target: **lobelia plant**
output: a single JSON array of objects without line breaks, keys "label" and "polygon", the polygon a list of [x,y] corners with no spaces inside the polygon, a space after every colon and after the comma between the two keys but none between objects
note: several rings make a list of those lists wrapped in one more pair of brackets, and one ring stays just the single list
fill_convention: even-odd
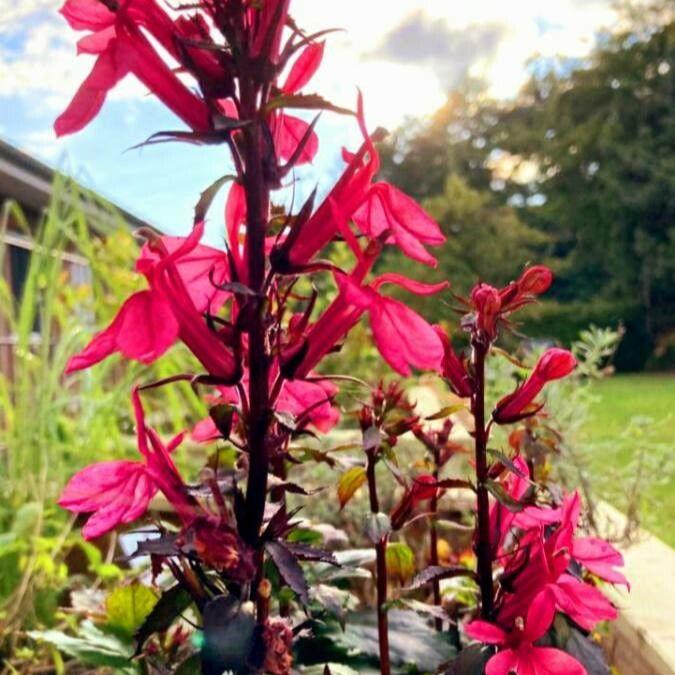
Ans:
[{"label": "lobelia plant", "polygon": [[[566,376],[575,367],[573,356],[560,348],[547,351],[524,383],[497,403],[490,421],[486,420],[485,363],[509,315],[549,288],[550,270],[536,265],[502,290],[480,283],[464,303],[469,309],[461,324],[470,334],[471,357],[468,362],[456,354],[447,335],[401,302],[381,293],[390,283],[419,296],[439,293],[448,283],[427,285],[392,272],[371,276],[385,246],[394,245],[420,264],[436,264],[427,247],[444,243],[440,228],[415,202],[388,183],[377,182],[379,132],[367,133],[361,94],[354,114],[364,140],[356,152],[343,151],[344,171],[317,207],[315,190],[298,209],[277,206],[287,196],[295,167],[311,162],[318,150],[317,117],[310,123],[287,113],[292,108],[352,114],[304,90],[322,62],[325,31],[308,36],[289,16],[289,0],[199,0],[167,11],[154,0],[67,0],[61,11],[73,29],[90,31],[78,44],[79,50],[96,56],[95,66],[55,125],[58,135],[79,131],[95,117],[113,86],[131,73],[188,126],[188,130],[158,132],[147,144],[171,141],[227,145],[232,171],[204,190],[196,206],[192,231],[183,238],[149,233],[135,268],[148,286],[127,299],[112,322],[67,363],[68,374],[87,368],[116,353],[147,365],[159,359],[179,340],[195,355],[195,371],[136,386],[132,392],[139,457],[134,461],[101,462],[72,477],[59,500],[62,507],[88,516],[82,532],[88,540],[143,519],[159,491],[171,505],[172,517],[153,521],[156,538],[141,543],[136,554],[151,556],[153,576],[166,571],[175,579],[136,634],[138,655],[154,633],[166,632],[191,604],[196,609],[201,633],[200,666],[203,673],[242,672],[291,673],[294,642],[306,624],[294,620],[296,608],[307,610],[311,598],[301,562],[338,565],[332,553],[307,543],[286,495],[308,496],[307,488],[289,480],[295,439],[329,432],[339,420],[337,383],[350,377],[316,374],[323,359],[337,348],[366,313],[375,344],[384,360],[401,376],[410,376],[415,368],[440,372],[456,395],[471,401],[476,481],[442,477],[441,470],[457,449],[447,420],[441,430],[428,430],[396,385],[377,387],[359,414],[366,466],[355,466],[339,481],[343,505],[360,486],[367,485],[370,511],[366,530],[375,547],[379,669],[390,673],[388,581],[392,571],[404,579],[410,566],[390,539],[420,517],[431,519],[430,566],[411,583],[410,590],[432,583],[434,604],[442,603],[440,580],[464,576],[480,588],[480,617],[465,626],[465,635],[497,650],[478,652],[488,675],[515,673],[582,673],[585,669],[565,652],[537,644],[560,611],[584,631],[617,613],[595,586],[595,577],[622,584],[619,553],[598,539],[573,537],[580,518],[580,497],[537,488],[533,466],[488,447],[494,426],[515,424],[540,413],[536,399],[548,381]],[[173,459],[185,434],[165,442],[145,418],[144,391],[188,381],[209,405],[209,417],[192,429],[193,442],[228,441],[237,458],[229,462],[219,450],[209,457],[196,485],[185,482]],[[476,491],[475,570],[439,565],[435,516],[444,491],[458,486]],[[388,515],[380,512],[375,467],[408,430],[433,455],[432,471],[411,478],[391,469],[404,492]],[[216,193],[228,182],[223,251],[201,244],[206,218]],[[330,302],[320,302],[312,280],[320,274],[334,279],[336,294]],[[351,263],[339,266],[321,256],[333,242],[349,252]],[[483,666],[462,666],[476,649],[464,648],[448,672],[482,672]],[[457,617],[436,606],[430,610],[438,631]],[[158,669],[179,667],[175,655]],[[144,654],[152,667],[156,645]],[[186,642],[179,628],[173,643]],[[451,640],[461,648],[456,629]]]},{"label": "lobelia plant", "polygon": [[[290,672],[293,633],[287,620],[273,616],[269,562],[302,605],[308,604],[307,587],[299,560],[336,562],[328,552],[293,541],[295,511],[287,510],[285,494],[306,492],[286,479],[292,439],[332,429],[340,415],[334,404],[339,379],[314,374],[324,356],[335,350],[364,314],[369,314],[374,340],[384,359],[403,376],[414,368],[438,370],[444,347],[434,328],[404,304],[380,292],[391,283],[419,295],[438,293],[448,284],[427,285],[390,272],[368,280],[381,251],[390,243],[424,265],[436,263],[425,247],[445,241],[436,223],[412,200],[387,183],[374,181],[380,164],[374,142],[381,133],[367,134],[360,94],[355,115],[365,140],[355,153],[344,150],[345,170],[322,202],[315,208],[315,192],[293,213],[272,204],[272,194],[285,195],[293,169],[312,160],[319,147],[314,125],[286,113],[291,108],[349,113],[312,94],[301,93],[321,64],[326,31],[308,36],[289,17],[289,1],[202,0],[167,12],[154,0],[67,0],[61,12],[73,29],[90,31],[78,44],[79,51],[97,56],[92,70],[54,126],[59,136],[81,130],[98,114],[110,89],[131,73],[190,128],[186,131],[160,132],[146,142],[180,141],[228,146],[233,170],[204,191],[196,205],[193,229],[187,237],[158,236],[150,231],[135,268],[147,281],[147,289],[129,296],[110,325],[67,363],[69,374],[92,366],[115,353],[147,365],[161,358],[178,339],[188,347],[203,370],[137,386],[132,391],[139,460],[98,463],[72,477],[58,503],[76,513],[90,514],[82,532],[88,540],[143,518],[158,491],[170,502],[179,526],[156,521],[157,539],[139,545],[138,554],[151,555],[154,573],[168,569],[176,581],[138,634],[138,651],[153,631],[165,630],[186,607],[175,599],[185,594],[198,610],[203,631],[202,672],[245,671]],[[225,439],[239,452],[235,465],[206,467],[197,485],[186,484],[171,457],[184,439],[183,433],[166,442],[146,422],[142,392],[181,381],[190,381],[197,392],[207,388],[211,416],[193,431],[195,440]],[[224,251],[201,244],[207,212],[218,189],[231,181],[226,207]],[[316,291],[301,292],[299,281],[320,274],[331,274],[338,289],[335,299],[316,317]],[[355,261],[349,270],[316,257],[335,240],[346,243]],[[287,601],[279,601],[280,614],[288,614]],[[255,618],[248,610],[249,600],[255,604]]]},{"label": "lobelia plant", "polygon": [[[495,425],[510,425],[528,421],[541,413],[543,406],[536,399],[547,383],[567,376],[577,367],[572,353],[558,348],[547,349],[527,378],[514,391],[498,400],[488,422],[486,414],[486,359],[494,349],[501,328],[508,327],[511,314],[547,290],[552,282],[552,272],[542,265],[526,269],[518,280],[500,289],[484,284],[477,285],[463,305],[468,309],[461,322],[470,337],[470,359],[461,359],[454,351],[450,340],[439,328],[445,347],[442,375],[456,395],[469,399],[474,426],[472,431],[477,500],[474,545],[476,560],[476,578],[480,591],[479,617],[465,626],[466,636],[480,643],[496,647],[498,653],[486,652],[486,675],[509,675],[513,673],[552,673],[563,675],[587,672],[583,665],[562,650],[536,644],[552,627],[557,612],[567,617],[571,624],[589,632],[601,621],[616,619],[616,609],[597,587],[596,580],[628,585],[626,579],[615,567],[623,565],[622,555],[608,543],[595,537],[575,537],[582,511],[579,493],[565,494],[555,487],[536,482],[535,465],[517,454],[511,457],[489,447]],[[450,571],[440,568],[425,575],[425,581],[442,577]]]}]

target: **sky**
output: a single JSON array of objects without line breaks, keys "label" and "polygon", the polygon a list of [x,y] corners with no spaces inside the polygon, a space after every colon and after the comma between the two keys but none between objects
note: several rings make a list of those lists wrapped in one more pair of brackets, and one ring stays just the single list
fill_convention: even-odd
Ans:
[{"label": "sky", "polygon": [[[329,38],[324,63],[310,87],[338,105],[354,108],[357,86],[364,92],[368,126],[394,129],[410,116],[424,119],[444,103],[447,92],[470,77],[483,78],[494,97],[512,98],[527,78],[534,54],[543,59],[558,55],[582,58],[591,50],[596,34],[617,22],[611,0],[514,0],[474,0],[462,3],[446,0],[294,0],[291,11],[298,24],[309,31],[331,28],[344,29]],[[101,194],[167,232],[186,232],[199,193],[229,169],[224,148],[196,148],[178,143],[128,150],[156,131],[182,129],[180,123],[129,76],[111,95],[99,117],[78,135],[57,139],[52,129],[53,119],[62,111],[91,67],[90,56],[75,56],[75,41],[83,35],[73,32],[57,12],[62,0],[0,0],[0,136],[53,166],[70,173]],[[298,176],[303,189],[331,183],[340,165],[340,147],[357,144],[359,136],[353,120],[324,114],[317,127],[322,147],[313,167]],[[210,238],[218,237],[218,216],[212,215]]]}]

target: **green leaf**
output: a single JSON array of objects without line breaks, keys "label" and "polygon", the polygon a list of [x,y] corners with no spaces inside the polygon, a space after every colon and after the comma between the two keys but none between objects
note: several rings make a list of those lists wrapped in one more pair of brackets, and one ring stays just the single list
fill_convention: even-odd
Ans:
[{"label": "green leaf", "polygon": [[146,640],[155,633],[166,631],[173,623],[192,603],[192,599],[189,593],[180,585],[176,585],[164,592],[161,596],[136,632],[135,637],[137,644],[137,653],[140,652]]},{"label": "green leaf", "polygon": [[388,544],[386,551],[386,565],[388,576],[399,580],[403,585],[415,572],[415,557],[413,551],[407,544],[400,542]]},{"label": "green leaf", "polygon": [[131,585],[117,587],[106,600],[107,625],[116,632],[131,638],[144,622],[158,602],[158,598],[150,588],[134,581]]},{"label": "green leaf", "polygon": [[444,419],[462,410],[466,409],[466,404],[456,404],[445,407],[439,411],[425,418],[428,421],[432,421],[437,420]]},{"label": "green leaf", "polygon": [[225,175],[218,179],[202,192],[195,208],[194,220],[197,222],[204,220],[215,197],[220,190],[227,182],[236,180],[236,176],[232,175]]},{"label": "green leaf", "polygon": [[366,470],[364,467],[356,466],[347,470],[339,479],[337,490],[341,510],[349,502],[357,490],[366,482],[367,478]]},{"label": "green leaf", "polygon": [[86,620],[80,626],[80,633],[77,638],[56,630],[40,631],[33,631],[28,633],[29,637],[35,640],[49,643],[65,654],[70,655],[83,665],[100,666],[125,669],[129,668],[132,655],[131,649],[114,636],[103,633],[90,621]]}]

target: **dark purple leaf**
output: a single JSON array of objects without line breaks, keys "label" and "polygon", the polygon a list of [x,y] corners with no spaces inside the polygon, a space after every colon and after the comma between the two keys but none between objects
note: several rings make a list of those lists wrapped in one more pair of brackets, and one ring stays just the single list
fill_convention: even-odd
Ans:
[{"label": "dark purple leaf", "polygon": [[266,542],[265,548],[270,556],[285,584],[291,588],[298,596],[304,607],[309,603],[308,593],[308,586],[302,568],[294,554],[286,544],[279,541]]}]

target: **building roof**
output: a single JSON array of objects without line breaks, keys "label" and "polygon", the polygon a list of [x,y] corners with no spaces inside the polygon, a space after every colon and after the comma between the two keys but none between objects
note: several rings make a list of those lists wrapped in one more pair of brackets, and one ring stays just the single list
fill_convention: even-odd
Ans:
[{"label": "building roof", "polygon": [[[40,214],[48,205],[52,195],[52,188],[57,172],[52,168],[5,141],[0,138],[0,198],[4,197],[14,199],[23,206]],[[97,209],[93,202],[85,207],[92,210],[92,226],[96,229],[105,230],[107,225],[113,225],[109,214],[103,210]],[[127,223],[134,229],[148,225],[148,223],[124,209],[114,205]]]}]

